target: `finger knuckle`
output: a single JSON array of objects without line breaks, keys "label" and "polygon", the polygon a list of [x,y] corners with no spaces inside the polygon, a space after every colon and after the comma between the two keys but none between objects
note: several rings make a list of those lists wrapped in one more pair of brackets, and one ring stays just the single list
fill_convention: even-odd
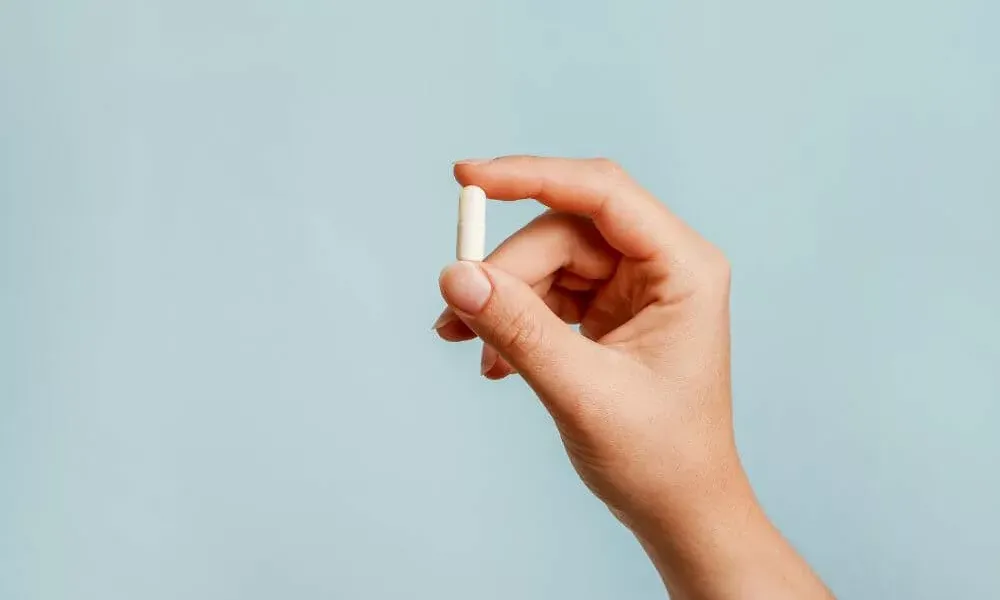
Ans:
[{"label": "finger knuckle", "polygon": [[705,253],[701,268],[701,279],[705,287],[710,289],[724,292],[728,291],[730,286],[732,269],[731,264],[726,255],[722,250],[713,245],[709,245]]},{"label": "finger knuckle", "polygon": [[540,346],[543,335],[539,322],[531,313],[525,310],[521,310],[510,314],[498,331],[498,345],[505,350],[523,353],[530,353]]},{"label": "finger knuckle", "polygon": [[589,223],[588,219],[579,215],[562,212],[546,212],[536,218],[519,232],[535,236],[535,239],[545,239],[551,244],[549,248],[553,251],[557,249],[567,255],[571,254],[570,248],[574,247],[574,241],[580,238],[582,229]]},{"label": "finger knuckle", "polygon": [[620,179],[625,177],[625,170],[617,161],[604,157],[594,158],[593,162],[594,169],[605,177],[611,179]]}]

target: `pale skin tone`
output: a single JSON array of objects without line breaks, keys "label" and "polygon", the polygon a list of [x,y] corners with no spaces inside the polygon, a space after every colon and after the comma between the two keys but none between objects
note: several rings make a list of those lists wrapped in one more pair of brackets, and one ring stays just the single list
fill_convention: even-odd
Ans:
[{"label": "pale skin tone", "polygon": [[[550,209],[506,240],[482,263],[457,262],[443,271],[439,283],[447,307],[434,326],[439,336],[448,342],[483,341],[483,374],[489,379],[522,376],[552,416],[574,467],[587,485],[635,535],[660,574],[671,597],[679,600],[782,599],[831,599],[833,595],[764,515],[741,465],[734,440],[731,405],[729,321],[729,265],[720,251],[681,221],[613,162],[519,156],[455,163],[454,174],[460,185],[479,185],[494,200],[536,199]],[[579,333],[566,324],[580,324]]]}]

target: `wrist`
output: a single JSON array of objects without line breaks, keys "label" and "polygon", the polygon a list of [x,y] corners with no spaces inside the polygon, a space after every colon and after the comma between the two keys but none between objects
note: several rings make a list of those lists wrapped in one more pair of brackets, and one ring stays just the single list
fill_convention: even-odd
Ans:
[{"label": "wrist", "polygon": [[704,466],[689,476],[667,486],[657,495],[642,518],[636,521],[636,534],[656,540],[696,539],[700,540],[715,539],[723,536],[738,537],[750,526],[756,525],[759,520],[766,520],[751,487],[749,480],[736,455],[726,460],[716,460],[710,467]]},{"label": "wrist", "polygon": [[[746,565],[749,557],[762,550],[761,543],[776,534],[753,493],[748,477],[734,454],[731,460],[713,462],[713,468],[701,470],[696,476],[660,494],[654,511],[633,522],[631,529],[657,569],[668,588],[672,588],[672,582],[709,578],[722,578],[723,574]],[[680,590],[670,589],[671,593],[680,598],[686,597]]]},{"label": "wrist", "polygon": [[654,564],[671,596],[677,599],[767,597],[776,599],[832,598],[822,583],[769,520],[755,497],[745,472],[740,468],[735,468],[719,479],[718,484],[695,494],[677,494],[655,518],[649,518],[632,530]]}]

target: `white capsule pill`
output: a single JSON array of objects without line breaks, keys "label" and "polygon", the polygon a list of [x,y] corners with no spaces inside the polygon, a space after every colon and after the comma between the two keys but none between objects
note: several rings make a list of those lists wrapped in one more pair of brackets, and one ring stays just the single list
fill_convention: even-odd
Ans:
[{"label": "white capsule pill", "polygon": [[482,189],[476,186],[466,186],[460,191],[456,254],[458,260],[473,261],[482,261],[485,256],[485,228],[486,194]]}]

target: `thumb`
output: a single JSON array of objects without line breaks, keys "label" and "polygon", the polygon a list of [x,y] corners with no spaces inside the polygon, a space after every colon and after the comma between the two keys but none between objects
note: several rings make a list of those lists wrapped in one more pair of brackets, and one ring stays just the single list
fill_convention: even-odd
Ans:
[{"label": "thumb", "polygon": [[443,298],[462,320],[486,343],[492,346],[539,392],[539,387],[555,392],[571,383],[577,374],[585,372],[582,366],[593,353],[590,341],[577,334],[552,312],[526,283],[490,264],[461,261],[448,266],[442,273],[439,282]]}]

